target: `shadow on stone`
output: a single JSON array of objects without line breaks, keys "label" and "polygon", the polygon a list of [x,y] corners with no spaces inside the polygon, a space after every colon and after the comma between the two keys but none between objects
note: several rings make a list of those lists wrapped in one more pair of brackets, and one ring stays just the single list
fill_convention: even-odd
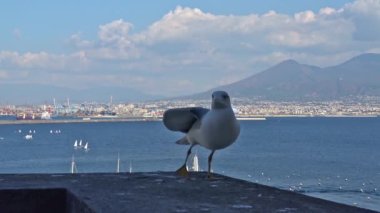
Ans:
[{"label": "shadow on stone", "polygon": [[9,212],[53,212],[57,213],[76,212],[93,212],[87,205],[78,199],[71,193],[67,189],[63,188],[52,188],[50,189],[4,189],[0,190],[0,212],[4,213]]}]

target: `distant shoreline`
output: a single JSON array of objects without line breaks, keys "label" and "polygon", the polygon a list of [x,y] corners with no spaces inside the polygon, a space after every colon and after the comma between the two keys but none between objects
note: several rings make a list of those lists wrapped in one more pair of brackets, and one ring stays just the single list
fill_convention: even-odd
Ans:
[{"label": "distant shoreline", "polygon": [[52,124],[71,123],[93,123],[112,122],[129,122],[148,121],[160,121],[160,119],[151,119],[129,118],[127,119],[92,119],[88,120],[78,119],[67,119],[53,120],[55,119],[47,120],[0,120],[0,125],[4,125],[21,124]]},{"label": "distant shoreline", "polygon": [[[61,119],[53,120],[55,119],[45,120],[0,120],[0,125],[26,124],[51,124],[72,123],[88,123],[123,122],[137,122],[158,121],[162,121],[161,117],[155,118],[149,117],[145,118],[141,117],[142,118],[102,118],[80,119]],[[238,120],[243,121],[264,121],[268,118],[376,118],[380,116],[376,115],[328,115],[322,116],[300,115],[269,115],[267,116],[255,116],[237,117]]]}]

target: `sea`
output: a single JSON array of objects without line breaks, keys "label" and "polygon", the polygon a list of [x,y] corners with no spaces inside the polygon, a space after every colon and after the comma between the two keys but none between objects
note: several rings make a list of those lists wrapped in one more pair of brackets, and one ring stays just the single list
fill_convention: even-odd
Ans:
[{"label": "sea", "polygon": [[[215,152],[212,165],[213,172],[236,178],[305,194],[311,196],[380,211],[380,117],[335,117],[275,118],[270,117],[265,120],[241,121],[241,133],[237,141],[228,148]],[[174,171],[183,164],[188,146],[174,144],[183,134],[167,130],[161,121],[134,121],[129,122],[69,123],[39,124],[20,124],[0,125],[0,173],[70,173],[73,160],[79,173],[116,172],[118,159],[121,172]],[[195,146],[192,152],[197,154],[201,170],[207,171],[207,157],[211,151]],[[74,143],[82,140],[82,145],[88,142],[88,151],[81,148],[74,148]],[[30,133],[33,138],[29,140],[24,138]]]}]

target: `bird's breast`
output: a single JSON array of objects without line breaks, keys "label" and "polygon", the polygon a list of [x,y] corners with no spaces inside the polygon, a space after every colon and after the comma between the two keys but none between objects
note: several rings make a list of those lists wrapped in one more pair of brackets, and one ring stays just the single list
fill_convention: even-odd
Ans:
[{"label": "bird's breast", "polygon": [[232,144],[237,138],[240,132],[240,126],[233,113],[232,110],[224,111],[221,110],[217,111],[212,111],[208,113],[204,119],[202,119],[202,123],[199,130],[199,136],[198,143],[203,146],[209,149],[213,150],[222,149]]}]

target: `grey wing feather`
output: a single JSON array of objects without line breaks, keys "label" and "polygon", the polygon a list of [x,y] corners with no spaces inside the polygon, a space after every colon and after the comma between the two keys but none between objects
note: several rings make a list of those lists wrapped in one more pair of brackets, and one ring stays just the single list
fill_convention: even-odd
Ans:
[{"label": "grey wing feather", "polygon": [[175,131],[180,131],[186,133],[188,132],[196,121],[201,119],[209,110],[204,108],[198,107],[192,107],[188,108],[184,108],[170,109],[166,111],[165,112],[163,118],[163,122],[166,127],[170,130]]},{"label": "grey wing feather", "polygon": [[200,107],[195,107],[190,110],[197,118],[197,119],[201,120],[204,115],[209,112],[209,109],[204,108]]}]

